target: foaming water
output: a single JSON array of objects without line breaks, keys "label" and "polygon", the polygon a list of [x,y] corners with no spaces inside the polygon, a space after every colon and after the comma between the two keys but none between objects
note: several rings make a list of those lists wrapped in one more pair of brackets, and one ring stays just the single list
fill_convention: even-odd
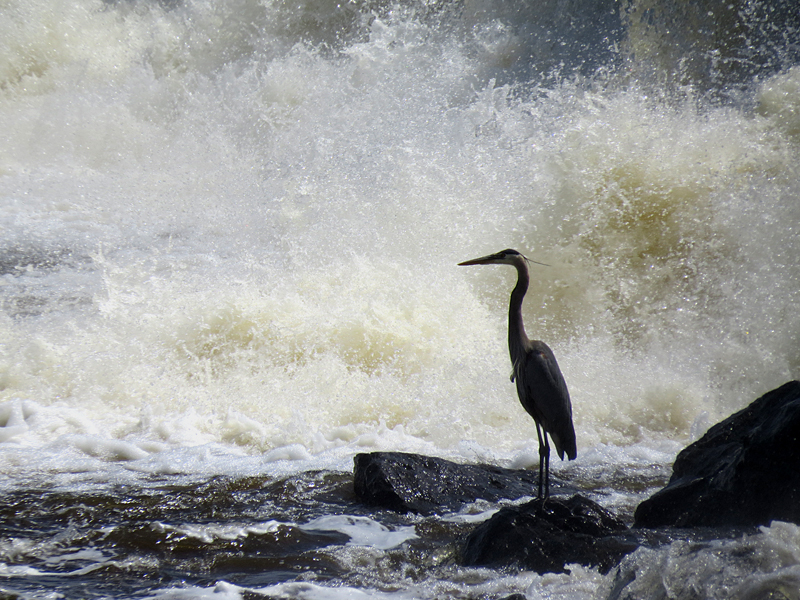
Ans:
[{"label": "foaming water", "polygon": [[[396,430],[447,455],[466,439],[502,456],[531,444],[531,425],[522,420],[507,378],[504,311],[514,274],[500,269],[466,273],[453,267],[458,260],[506,246],[519,247],[552,267],[536,267],[525,309],[529,332],[555,347],[574,397],[579,445],[687,438],[696,419],[723,416],[797,371],[797,325],[790,317],[798,292],[794,126],[790,119],[794,71],[767,80],[757,92],[758,110],[650,95],[636,86],[564,81],[520,95],[515,87],[473,77],[498,58],[485,53],[487,31],[459,35],[410,13],[396,18],[337,13],[341,51],[330,54],[266,27],[269,18],[291,14],[257,5],[101,5],[70,4],[68,19],[53,20],[59,6],[45,3],[8,6],[11,44],[4,59],[2,185],[4,236],[3,392],[10,417],[6,438],[38,446],[66,433],[98,435],[167,446],[217,442],[260,452],[298,443],[311,455],[341,443],[380,447],[381,432]],[[291,17],[299,29],[310,11],[329,9],[307,7]],[[73,39],[68,28],[79,26],[95,34]],[[226,22],[208,44],[203,31]],[[34,22],[54,35],[39,38]]]},{"label": "foaming water", "polygon": [[[798,526],[789,523],[775,522],[771,526],[760,528],[760,532],[733,540],[716,540],[704,543],[679,542],[658,550],[642,548],[624,559],[624,570],[633,575],[633,582],[625,591],[637,597],[651,597],[668,592],[679,597],[688,594],[698,594],[713,598],[723,597],[746,598],[768,597],[773,595],[790,597],[795,594],[800,573],[797,551]],[[613,583],[609,581],[603,585],[611,590]]]}]

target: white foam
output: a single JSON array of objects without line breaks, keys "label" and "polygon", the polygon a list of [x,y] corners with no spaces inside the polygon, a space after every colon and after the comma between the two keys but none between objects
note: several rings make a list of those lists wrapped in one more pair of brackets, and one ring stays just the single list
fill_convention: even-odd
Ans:
[{"label": "white foam", "polygon": [[768,77],[761,85],[757,95],[758,107],[758,113],[768,119],[771,124],[779,131],[795,140],[800,136],[800,107],[798,99],[800,95],[800,67],[793,67],[784,72]]},{"label": "white foam", "polygon": [[159,532],[168,532],[187,537],[196,539],[206,544],[210,544],[217,540],[231,540],[242,539],[252,535],[258,536],[277,532],[281,526],[287,527],[292,525],[272,520],[266,522],[245,525],[227,524],[222,525],[206,524],[195,524],[173,525],[155,522],[150,527]]},{"label": "white foam", "polygon": [[[507,299],[515,276],[510,268],[456,268],[458,261],[513,245],[552,267],[536,267],[524,311],[529,334],[553,346],[571,391],[580,454],[647,447],[667,461],[662,444],[684,444],[714,422],[797,374],[796,321],[787,317],[798,303],[798,216],[796,154],[789,121],[795,70],[775,76],[760,87],[761,110],[650,96],[636,86],[598,80],[594,88],[563,80],[531,95],[487,79],[515,43],[513,30],[498,25],[452,36],[400,13],[363,23],[340,14],[339,31],[364,33],[344,42],[337,60],[309,45],[294,47],[294,35],[313,22],[304,39],[329,39],[314,5],[294,9],[244,0],[221,7],[200,1],[173,11],[154,5],[140,12],[120,3],[100,9],[88,1],[11,3],[7,52],[1,59],[0,219],[8,235],[1,250],[31,255],[1,278],[0,439],[16,473],[50,464],[56,447],[85,455],[65,471],[123,462],[133,470],[208,472],[223,468],[285,470],[346,463],[358,451],[392,449],[531,466],[537,461],[534,427],[515,397],[505,343]],[[37,459],[23,465],[21,448]],[[65,36],[74,25],[87,35]]]},{"label": "white foam", "polygon": [[[666,593],[679,597],[688,593],[701,595],[707,598],[745,598],[767,596],[789,590],[796,590],[800,577],[800,554],[798,548],[800,529],[797,525],[775,521],[768,527],[762,527],[759,533],[730,540],[714,540],[704,543],[679,541],[658,549],[640,548],[623,559],[620,568],[624,576],[631,571],[636,577],[625,587],[625,593],[637,596],[652,596]],[[616,570],[612,570],[601,590],[611,590],[615,584]]]},{"label": "white foam", "polygon": [[369,518],[344,515],[331,515],[318,518],[300,526],[300,529],[311,531],[335,531],[343,533],[350,537],[348,544],[373,547],[382,550],[386,550],[397,547],[407,541],[418,537],[413,526],[406,526],[400,527],[393,531],[381,524]]}]

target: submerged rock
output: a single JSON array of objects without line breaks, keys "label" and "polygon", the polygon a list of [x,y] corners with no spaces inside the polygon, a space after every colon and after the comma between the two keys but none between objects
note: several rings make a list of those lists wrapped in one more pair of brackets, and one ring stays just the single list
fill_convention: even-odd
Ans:
[{"label": "submerged rock", "polygon": [[675,460],[672,477],[664,488],[639,505],[635,513],[635,526],[640,527],[745,526],[769,524],[773,519],[800,523],[800,389],[800,381],[791,381],[759,398],[747,407],[714,426],[699,440],[684,449]]},{"label": "submerged rock", "polygon": [[518,506],[501,508],[491,519],[480,525],[468,536],[462,551],[462,563],[468,566],[511,567],[533,570],[541,574],[548,572],[565,572],[567,564],[575,563],[599,567],[602,572],[607,572],[625,555],[636,549],[638,542],[623,535],[628,529],[623,523],[602,507],[581,495],[575,495],[568,499],[550,498],[543,502],[537,500]]},{"label": "submerged rock", "polygon": [[[368,454],[358,454],[354,459],[354,485],[356,494],[363,503],[400,512],[414,512],[426,514],[455,510],[479,499],[494,501],[502,499],[515,499],[534,494],[538,483],[538,473],[533,471],[506,469],[488,465],[459,464],[439,458],[396,452],[376,452]],[[551,487],[558,487],[558,483],[551,482]]]}]

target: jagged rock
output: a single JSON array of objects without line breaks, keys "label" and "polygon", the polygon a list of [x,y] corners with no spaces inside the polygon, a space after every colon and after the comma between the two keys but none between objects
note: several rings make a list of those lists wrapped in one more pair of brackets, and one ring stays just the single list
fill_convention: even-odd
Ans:
[{"label": "jagged rock", "polygon": [[[355,456],[354,483],[356,494],[363,503],[400,512],[435,513],[445,510],[457,510],[464,505],[480,499],[491,501],[502,499],[513,499],[535,494],[538,481],[538,472],[532,471],[506,469],[488,465],[457,464],[443,459],[399,452],[377,452],[368,454],[359,454]],[[551,488],[558,488],[559,484],[551,478]]]},{"label": "jagged rock", "polygon": [[629,529],[609,512],[583,496],[575,495],[568,499],[550,498],[544,503],[537,500],[518,506],[501,508],[491,519],[480,525],[468,536],[462,551],[462,561],[465,566],[513,567],[535,571],[541,574],[548,572],[565,572],[567,564],[573,563],[599,567],[602,572],[607,572],[626,554],[636,549],[638,542],[624,535]]},{"label": "jagged rock", "polygon": [[712,427],[701,439],[684,449],[677,457],[667,486],[639,505],[635,513],[635,526],[640,527],[744,526],[769,524],[773,519],[800,523],[800,406],[800,381],[791,381],[761,397],[744,409]]}]

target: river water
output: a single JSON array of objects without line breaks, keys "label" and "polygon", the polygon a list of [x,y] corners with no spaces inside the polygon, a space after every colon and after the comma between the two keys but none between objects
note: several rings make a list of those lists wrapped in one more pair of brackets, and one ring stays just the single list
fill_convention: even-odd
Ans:
[{"label": "river water", "polygon": [[[528,333],[553,347],[572,394],[578,460],[552,463],[552,472],[629,521],[636,504],[667,480],[675,454],[714,423],[788,380],[800,377],[800,66],[800,19],[792,2],[698,0],[680,7],[660,0],[505,2],[279,0],[7,0],[0,5],[0,589],[3,598],[500,598],[519,592],[530,598],[604,598],[614,594],[614,575],[579,566],[553,575],[459,567],[455,558],[458,537],[498,507],[484,502],[431,518],[368,510],[352,494],[352,460],[358,452],[396,450],[536,470],[536,430],[516,399],[506,345],[506,310],[515,273],[508,267],[457,268],[457,262],[512,247],[549,266],[534,266],[524,309]],[[800,582],[800,527],[775,522],[760,530],[639,550],[625,561],[637,575],[622,598],[796,598]]]}]

